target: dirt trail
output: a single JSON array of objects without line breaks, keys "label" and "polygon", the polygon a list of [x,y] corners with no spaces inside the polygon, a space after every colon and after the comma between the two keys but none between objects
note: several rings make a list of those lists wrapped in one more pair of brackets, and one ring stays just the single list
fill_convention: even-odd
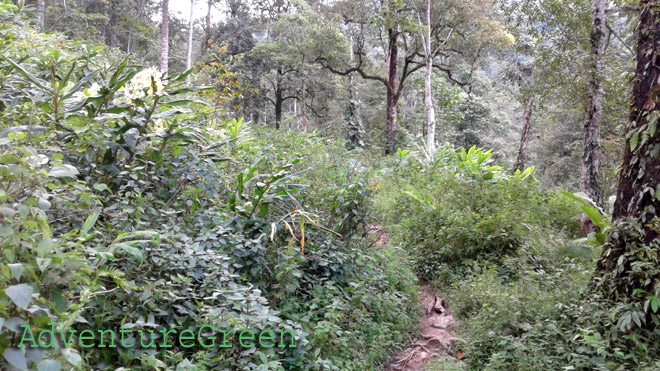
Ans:
[{"label": "dirt trail", "polygon": [[455,319],[450,313],[444,300],[435,294],[431,288],[427,286],[422,286],[419,300],[420,306],[424,309],[424,313],[420,319],[421,332],[406,349],[394,355],[384,369],[386,371],[420,371],[425,370],[428,363],[434,358],[443,355],[453,357],[451,348],[453,342],[459,339],[451,332],[451,328],[455,323]]},{"label": "dirt trail", "polygon": [[[432,359],[439,356],[445,356],[454,357],[451,347],[453,342],[459,339],[452,333],[451,328],[457,323],[449,310],[445,301],[435,293],[431,287],[423,284],[420,291],[419,304],[425,311],[420,319],[421,334],[417,335],[408,347],[402,351],[393,355],[389,362],[384,367],[384,371],[423,371]],[[377,246],[381,246],[389,243],[389,238],[381,226],[371,226],[368,231]]]}]

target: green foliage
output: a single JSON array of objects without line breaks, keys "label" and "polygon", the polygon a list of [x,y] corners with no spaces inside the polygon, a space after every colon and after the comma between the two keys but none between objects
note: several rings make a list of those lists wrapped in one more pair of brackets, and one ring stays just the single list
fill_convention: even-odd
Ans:
[{"label": "green foliage", "polygon": [[[65,46],[32,52],[14,43],[0,55],[0,247],[0,352],[8,363],[19,369],[56,367],[85,369],[109,367],[138,369],[173,368],[254,370],[285,369],[372,369],[388,357],[390,348],[403,342],[417,323],[416,280],[399,250],[368,248],[365,231],[370,215],[369,171],[340,145],[327,146],[323,139],[293,134],[277,134],[248,126],[241,120],[222,118],[207,126],[210,113],[201,93],[210,88],[181,85],[191,71],[166,77],[153,68],[131,65],[127,58],[107,66],[99,48]],[[219,330],[265,329],[293,331],[297,348],[197,349],[178,346],[151,352],[135,348],[81,348],[77,344],[35,352],[16,347],[23,322],[38,332],[48,328],[51,321],[57,329],[91,330],[128,328],[199,331],[207,323]],[[31,35],[37,41],[45,36]]]},{"label": "green foliage", "polygon": [[[456,330],[461,340],[454,345],[463,356],[463,364],[442,360],[430,365],[431,369],[460,369],[535,370],[558,369],[655,369],[659,366],[655,355],[660,348],[657,332],[660,298],[655,283],[658,279],[657,243],[644,244],[644,229],[632,222],[624,222],[611,225],[605,213],[580,194],[546,192],[540,189],[531,168],[508,177],[497,170],[493,176],[484,177],[490,164],[478,160],[489,156],[478,150],[458,152],[448,148],[440,148],[433,154],[419,153],[417,162],[398,167],[389,174],[392,184],[384,187],[377,204],[390,224],[393,243],[405,246],[420,277],[436,283],[462,325]],[[579,234],[578,214],[585,211],[600,229],[592,238],[571,240]],[[602,248],[601,268],[608,272],[602,279],[592,277],[600,250],[591,248],[607,237],[607,242]],[[410,187],[412,177],[423,180]],[[615,260],[606,258],[610,255],[620,257]]]},{"label": "green foliage", "polygon": [[[505,258],[497,264],[473,265],[470,275],[454,283],[447,294],[455,315],[469,319],[460,331],[470,340],[464,345],[458,345],[472,366],[481,365],[489,369],[542,369],[553,368],[547,360],[550,350],[539,351],[542,346],[559,348],[568,337],[559,336],[554,320],[561,314],[563,304],[580,300],[580,293],[590,277],[594,255],[590,250],[578,244],[564,242],[561,237],[533,231],[533,236],[527,239],[525,248],[515,255]],[[544,333],[555,333],[554,344],[534,344],[539,347],[536,353],[530,349],[529,354],[516,358],[507,354],[514,348],[517,355],[520,350],[511,346],[521,338],[538,334],[541,326],[547,326]],[[500,358],[506,357],[506,362]]]},{"label": "green foliage", "polygon": [[541,190],[530,175],[531,169],[513,176],[505,176],[497,166],[491,165],[491,154],[472,147],[469,151],[456,151],[440,148],[433,157],[426,155],[418,156],[420,161],[395,174],[398,178],[380,195],[381,207],[392,233],[392,240],[396,245],[405,246],[410,255],[416,270],[422,279],[431,280],[446,276],[451,271],[469,269],[473,260],[485,260],[496,261],[507,255],[512,254],[525,245],[525,237],[533,228],[566,228],[574,232],[577,225],[577,207],[573,207],[562,196]]},{"label": "green foliage", "polygon": [[588,237],[592,245],[597,246],[601,246],[605,243],[607,235],[610,230],[610,222],[604,211],[599,207],[595,205],[594,201],[590,199],[587,195],[581,192],[574,194],[563,192],[563,194],[574,200],[579,204],[580,208],[590,219],[597,228],[598,226],[598,231],[594,232]]},{"label": "green foliage", "polygon": [[532,239],[530,253],[506,259],[502,265],[479,268],[474,276],[462,280],[454,285],[449,295],[455,314],[465,318],[465,327],[459,330],[468,343],[458,345],[472,368],[505,370],[582,369],[612,370],[627,369],[651,370],[659,367],[654,355],[660,349],[656,335],[649,331],[638,329],[631,330],[648,318],[644,313],[652,313],[655,296],[651,295],[638,303],[615,305],[592,289],[589,284],[598,250],[592,252],[588,247],[554,237],[539,235]]}]

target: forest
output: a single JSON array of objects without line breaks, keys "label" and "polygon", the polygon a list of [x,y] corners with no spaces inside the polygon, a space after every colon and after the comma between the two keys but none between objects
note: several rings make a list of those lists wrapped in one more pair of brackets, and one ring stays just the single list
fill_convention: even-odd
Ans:
[{"label": "forest", "polygon": [[0,0],[0,370],[109,370],[409,370],[660,370],[660,0]]}]

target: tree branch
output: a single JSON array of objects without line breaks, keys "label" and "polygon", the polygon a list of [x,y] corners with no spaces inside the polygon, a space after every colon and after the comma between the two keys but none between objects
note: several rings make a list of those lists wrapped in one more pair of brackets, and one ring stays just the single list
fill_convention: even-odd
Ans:
[{"label": "tree branch", "polygon": [[359,64],[356,66],[343,71],[338,70],[332,67],[328,62],[326,58],[320,56],[314,61],[318,63],[324,68],[335,74],[346,76],[356,71],[363,79],[370,80],[378,81],[382,83],[387,87],[388,83],[386,79],[382,77],[378,76],[369,75],[362,70],[362,54],[358,53]]},{"label": "tree branch", "polygon": [[[327,117],[316,112],[312,106],[313,105],[307,104],[304,105],[311,110],[318,118],[324,118]],[[323,109],[327,110],[326,106],[325,108],[324,106]]]},{"label": "tree branch", "polygon": [[610,23],[606,23],[606,25],[611,35],[614,35],[616,39],[618,39],[623,45],[631,54],[631,55],[635,55],[635,53],[632,48],[629,47],[626,43],[612,28],[609,24]]},{"label": "tree branch", "polygon": [[613,8],[605,10],[608,15],[609,14],[621,12],[638,12],[641,10],[640,7],[630,6],[622,6]]}]

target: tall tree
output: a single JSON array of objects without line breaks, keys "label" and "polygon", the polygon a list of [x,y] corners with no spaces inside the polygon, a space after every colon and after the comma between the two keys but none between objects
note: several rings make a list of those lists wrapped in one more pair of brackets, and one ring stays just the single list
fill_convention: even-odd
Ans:
[{"label": "tall tree", "polygon": [[[193,32],[194,10],[195,0],[191,0],[188,32],[187,56],[186,63],[186,70],[190,69],[192,65],[193,36]],[[189,81],[189,77],[187,77],[186,80],[187,84]]]},{"label": "tall tree", "polygon": [[119,21],[118,6],[117,2],[113,2],[109,4],[109,21],[106,34],[106,44],[116,49],[119,45],[117,30]]},{"label": "tall tree", "polygon": [[207,12],[205,17],[205,21],[204,36],[202,47],[202,55],[206,55],[208,48],[208,44],[211,38],[211,11],[215,0],[207,0]]},{"label": "tall tree", "polygon": [[37,8],[38,20],[41,33],[45,31],[45,10],[46,6],[45,4],[45,0],[38,0],[37,3]]},{"label": "tall tree", "polygon": [[[386,137],[387,141],[385,150],[386,154],[394,153],[395,147],[399,100],[410,76],[427,65],[423,46],[419,39],[419,28],[414,21],[413,3],[395,0],[376,2],[365,1],[359,2],[352,0],[337,3],[338,10],[347,21],[355,24],[364,31],[355,39],[356,46],[354,50],[356,59],[354,63],[332,56],[327,52],[319,54],[316,61],[332,72],[345,76],[355,72],[365,79],[382,82],[386,90],[385,117]],[[488,10],[492,4],[475,1],[439,0],[430,2],[432,7],[442,10],[433,12],[430,22],[430,34],[437,49],[429,48],[432,68],[444,74],[452,83],[469,89],[470,78],[483,52],[511,38],[498,24],[489,18]],[[372,66],[381,64],[370,60],[374,49],[370,49],[369,41],[374,42],[377,50],[384,50],[384,74],[376,72]],[[440,61],[434,61],[433,56],[443,55]],[[381,35],[373,40],[369,40],[374,35]]]},{"label": "tall tree", "polygon": [[[351,150],[364,147],[364,143],[362,139],[364,133],[362,127],[362,125],[358,110],[359,108],[359,101],[355,85],[354,76],[350,73],[347,77],[348,81],[348,104],[345,112],[347,129],[346,135],[347,143],[347,149]],[[351,66],[354,62],[353,37],[349,30],[349,55]]]},{"label": "tall tree", "polygon": [[[529,147],[531,136],[533,120],[534,99],[535,95],[534,76],[533,58],[523,55],[516,57],[517,61],[515,71],[511,71],[515,75],[511,80],[517,85],[518,91],[518,99],[523,107],[522,126],[521,138],[516,162],[515,169],[520,171],[524,171],[528,165],[529,155]],[[519,43],[519,49],[524,52],[529,52],[529,44],[526,40]]]},{"label": "tall tree", "polygon": [[169,0],[162,0],[162,7],[161,40],[161,47],[160,68],[163,73],[167,74],[168,70],[169,48]]},{"label": "tall tree", "polygon": [[388,39],[388,44],[386,60],[386,86],[387,90],[386,105],[386,131],[387,139],[385,153],[390,154],[394,152],[397,119],[398,115],[398,102],[406,75],[404,71],[400,82],[397,71],[398,65],[398,40],[399,34],[398,25],[394,25],[387,29]]},{"label": "tall tree", "polygon": [[[634,84],[632,91],[629,121],[625,129],[626,146],[620,171],[620,178],[613,213],[613,220],[616,226],[623,229],[610,233],[608,242],[603,249],[603,253],[598,264],[599,271],[605,277],[606,289],[611,298],[620,300],[632,297],[641,290],[641,300],[646,300],[646,295],[653,295],[660,280],[657,268],[657,256],[660,252],[660,221],[658,217],[660,210],[660,132],[657,128],[660,115],[660,107],[658,103],[660,96],[660,0],[640,0],[640,24],[638,30],[637,52]],[[625,229],[630,221],[634,225]],[[649,326],[655,326],[652,322],[648,321]]]},{"label": "tall tree", "polygon": [[[602,61],[606,47],[607,19],[606,0],[593,0],[592,21],[590,35],[590,51],[587,84],[588,97],[584,123],[583,151],[581,175],[581,191],[587,195],[596,205],[600,204],[601,198],[601,189],[599,175],[600,149],[601,143],[601,129],[603,114],[604,85],[602,73]],[[581,219],[583,235],[587,235],[597,229],[589,217],[584,212]]]},{"label": "tall tree", "polygon": [[523,122],[521,138],[516,164],[515,166],[516,170],[523,171],[526,169],[529,154],[529,145],[531,134],[532,125],[533,103],[533,98],[530,96],[524,106],[523,115]]},{"label": "tall tree", "polygon": [[302,130],[306,131],[309,125],[309,120],[313,115],[319,118],[324,118],[327,110],[327,99],[322,95],[333,90],[333,80],[328,78],[328,73],[312,62],[324,37],[332,37],[325,33],[327,29],[323,21],[318,19],[318,15],[311,12],[307,6],[302,6],[296,14],[282,14],[264,39],[250,52],[250,57],[261,62],[265,70],[260,76],[262,97],[273,105],[275,116],[275,125],[278,129],[282,122],[286,102],[292,100],[295,112],[299,109],[297,117],[302,125]]},{"label": "tall tree", "polygon": [[435,150],[435,142],[436,120],[435,112],[433,103],[432,88],[433,60],[438,49],[434,51],[431,50],[432,41],[431,38],[431,0],[426,0],[425,13],[425,24],[424,31],[422,34],[422,42],[425,60],[425,75],[424,79],[425,93],[425,103],[427,115],[427,133],[426,144],[428,153],[432,155]]}]

